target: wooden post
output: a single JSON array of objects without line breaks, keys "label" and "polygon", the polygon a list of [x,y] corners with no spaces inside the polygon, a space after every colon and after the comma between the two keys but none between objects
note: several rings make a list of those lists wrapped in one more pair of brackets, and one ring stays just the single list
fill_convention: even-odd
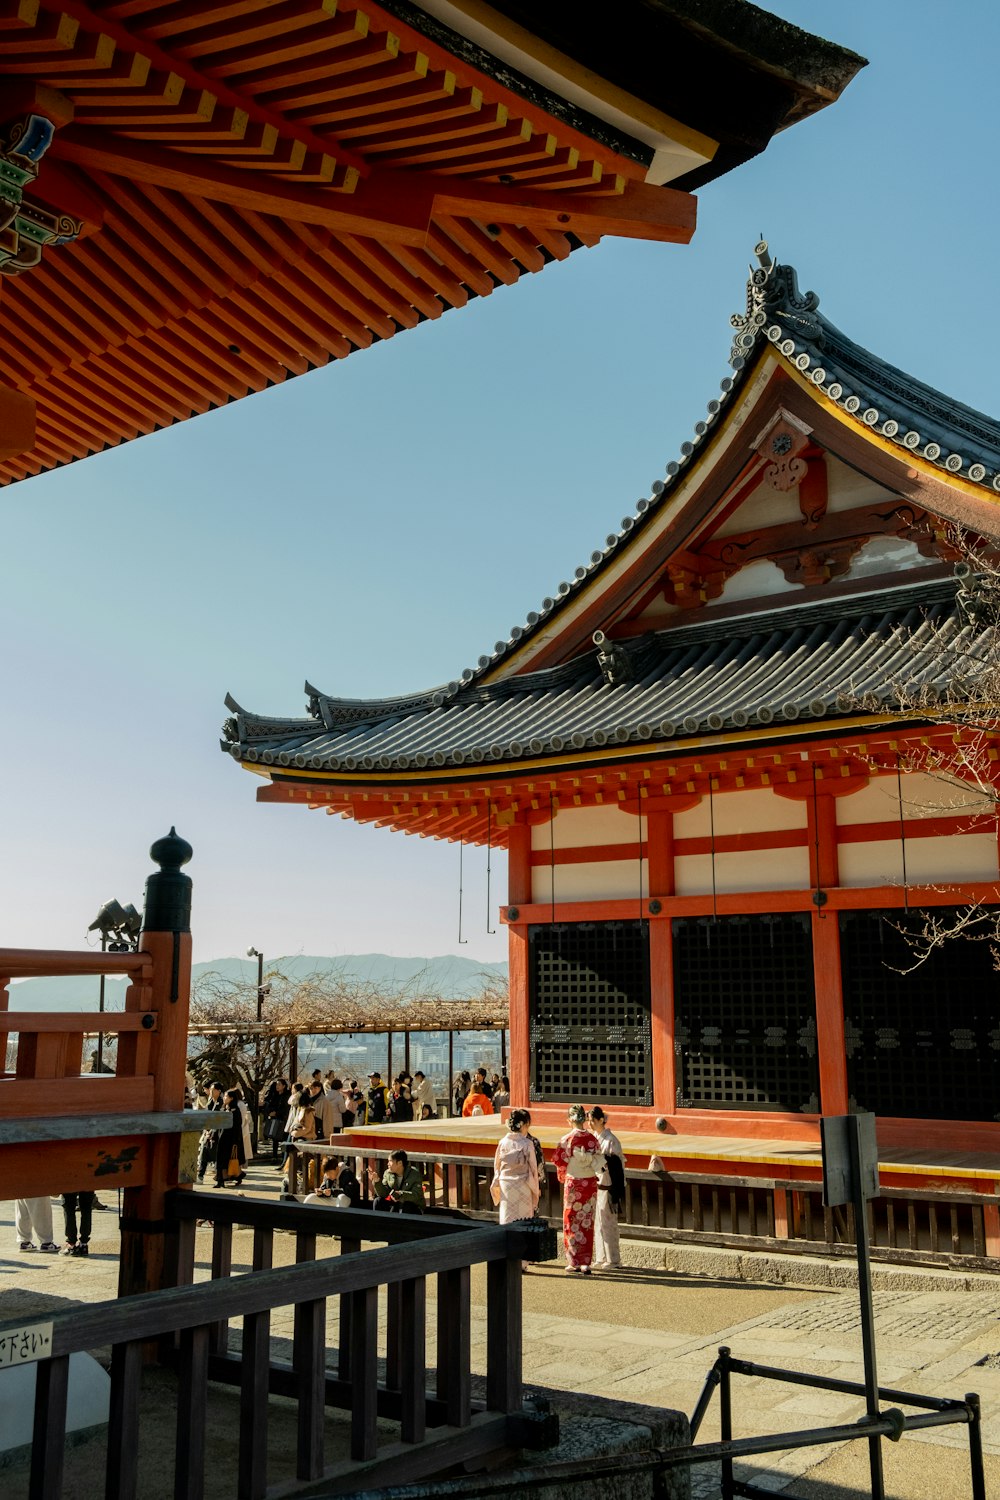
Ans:
[{"label": "wooden post", "polygon": [[[672,934],[671,919],[653,915],[649,922],[649,946],[653,1104],[662,1114],[673,1115],[676,1110],[676,1074]],[[675,890],[673,812],[651,808],[648,813],[648,858],[650,902],[671,897]]]},{"label": "wooden post", "polygon": [[839,920],[836,913],[819,907],[813,916],[812,926],[818,1058],[820,1083],[820,1106],[822,1114],[843,1115],[849,1113],[849,1097],[844,1027]]},{"label": "wooden post", "polygon": [[[528,944],[527,925],[509,919],[508,934],[509,968],[509,1004],[511,1105],[517,1107],[527,1106],[530,1096],[530,1071]],[[508,893],[509,911],[531,902],[532,891],[531,862],[531,829],[527,822],[517,822],[508,829]]]},{"label": "wooden post", "polygon": [[[151,983],[140,991],[140,1005],[157,1012],[157,1028],[151,1042],[150,1069],[153,1076],[153,1109],[158,1112],[181,1111],[184,1101],[191,963],[191,879],[181,871],[192,855],[191,847],[172,830],[169,835],[153,844],[149,855],[161,868],[147,879],[143,925],[138,945],[152,963]],[[119,1296],[154,1290],[168,1284],[178,1256],[166,1250],[166,1235],[177,1232],[177,1224],[166,1219],[166,1193],[178,1185],[180,1134],[155,1136],[150,1144],[148,1177],[145,1186],[125,1189],[119,1276]]]}]

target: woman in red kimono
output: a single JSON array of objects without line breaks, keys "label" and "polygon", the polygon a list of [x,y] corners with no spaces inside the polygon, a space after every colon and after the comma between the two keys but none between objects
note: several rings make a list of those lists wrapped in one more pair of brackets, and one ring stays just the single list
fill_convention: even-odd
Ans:
[{"label": "woman in red kimono", "polygon": [[553,1155],[559,1181],[564,1185],[563,1231],[567,1273],[590,1274],[593,1255],[595,1216],[598,1179],[605,1163],[598,1142],[592,1132],[586,1128],[586,1113],[582,1105],[572,1105],[569,1111],[570,1130],[560,1141]]}]

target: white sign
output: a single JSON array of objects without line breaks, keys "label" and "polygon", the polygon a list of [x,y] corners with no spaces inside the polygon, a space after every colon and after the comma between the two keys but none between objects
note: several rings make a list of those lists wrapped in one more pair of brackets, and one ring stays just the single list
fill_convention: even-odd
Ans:
[{"label": "white sign", "polygon": [[53,1322],[48,1322],[24,1326],[17,1329],[0,1332],[0,1369],[20,1364],[38,1361],[52,1356]]}]

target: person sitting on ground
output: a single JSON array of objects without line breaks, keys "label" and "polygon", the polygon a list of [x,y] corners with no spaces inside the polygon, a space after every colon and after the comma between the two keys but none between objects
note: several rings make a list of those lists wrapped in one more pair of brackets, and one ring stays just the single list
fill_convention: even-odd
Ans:
[{"label": "person sitting on ground", "polygon": [[420,1122],[432,1120],[437,1118],[436,1114],[431,1109],[426,1103],[420,1106]]},{"label": "person sitting on ground", "polygon": [[307,1195],[304,1200],[305,1205],[318,1204],[345,1208],[361,1206],[361,1194],[358,1179],[348,1162],[339,1163],[337,1158],[332,1156],[323,1159],[321,1180],[316,1191]]},{"label": "person sitting on ground", "polygon": [[[415,1108],[420,1118],[434,1118],[436,1110],[436,1100],[434,1086],[421,1070],[417,1070],[413,1076],[413,1084],[411,1090],[411,1097]],[[429,1110],[429,1116],[424,1116],[423,1111],[424,1106]]]},{"label": "person sitting on ground", "polygon": [[408,1162],[407,1154],[403,1149],[391,1153],[388,1160],[388,1168],[380,1177],[378,1167],[369,1167],[369,1181],[374,1195],[373,1208],[377,1210],[392,1210],[410,1213],[422,1213],[426,1206],[421,1170]]}]

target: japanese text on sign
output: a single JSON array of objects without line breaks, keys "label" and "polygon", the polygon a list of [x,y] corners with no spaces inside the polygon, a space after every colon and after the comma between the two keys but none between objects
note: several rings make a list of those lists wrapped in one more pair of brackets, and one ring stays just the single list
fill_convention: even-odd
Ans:
[{"label": "japanese text on sign", "polygon": [[17,1329],[0,1332],[0,1369],[19,1364],[37,1361],[51,1356],[52,1352],[53,1326],[52,1322],[30,1325]]}]

